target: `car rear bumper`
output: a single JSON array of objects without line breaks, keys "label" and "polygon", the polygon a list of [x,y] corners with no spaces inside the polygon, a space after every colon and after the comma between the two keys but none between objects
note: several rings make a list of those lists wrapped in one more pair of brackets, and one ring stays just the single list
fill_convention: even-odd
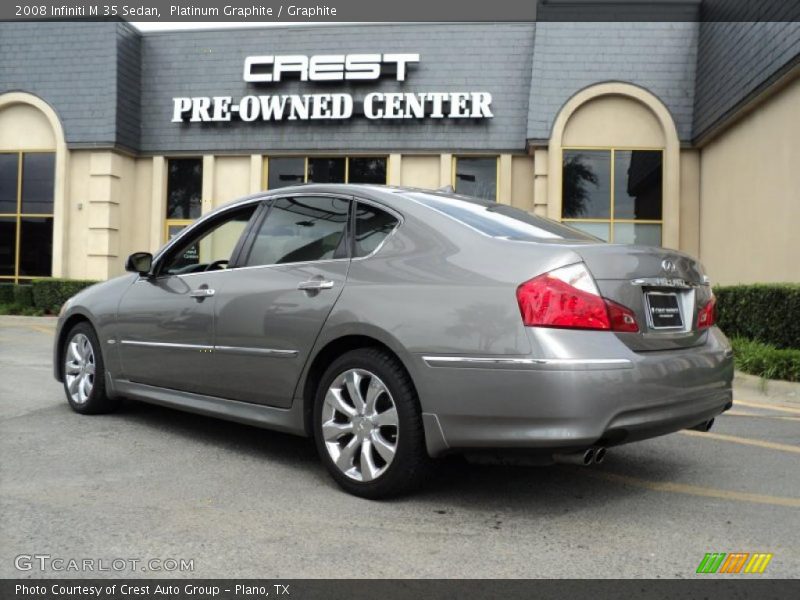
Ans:
[{"label": "car rear bumper", "polygon": [[654,437],[696,425],[715,417],[732,405],[733,354],[725,337],[717,328],[711,328],[703,344],[687,349],[637,353],[630,350],[609,332],[578,332],[593,337],[593,347],[605,349],[605,356],[549,357],[542,344],[569,346],[574,332],[545,332],[546,341],[534,340],[540,352],[538,357],[461,356],[421,355],[417,367],[423,374],[417,378],[423,410],[429,453],[436,455],[455,450],[482,449],[528,449],[549,452],[567,452],[595,445],[611,446]]}]

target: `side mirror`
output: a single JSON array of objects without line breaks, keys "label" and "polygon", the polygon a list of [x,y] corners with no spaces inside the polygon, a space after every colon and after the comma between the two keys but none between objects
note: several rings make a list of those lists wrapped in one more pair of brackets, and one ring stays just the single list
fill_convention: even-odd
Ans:
[{"label": "side mirror", "polygon": [[141,275],[148,275],[151,273],[153,258],[152,254],[145,252],[137,252],[130,255],[127,260],[125,266],[126,271],[135,272]]}]

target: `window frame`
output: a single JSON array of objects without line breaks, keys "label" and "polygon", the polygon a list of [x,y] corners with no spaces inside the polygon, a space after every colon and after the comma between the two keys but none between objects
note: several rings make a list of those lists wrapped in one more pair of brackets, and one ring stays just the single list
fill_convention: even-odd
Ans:
[{"label": "window frame", "polygon": [[[615,223],[627,224],[660,225],[660,235],[659,246],[663,244],[664,216],[664,200],[666,196],[666,179],[664,175],[664,162],[666,149],[662,147],[630,146],[562,146],[561,151],[560,163],[562,171],[561,208],[558,222],[567,223],[590,223],[608,225],[609,231],[609,238],[607,243],[615,243]],[[661,219],[657,220],[651,219],[639,219],[615,218],[615,151],[627,152],[634,151],[661,152],[662,181],[661,186]],[[610,196],[609,219],[597,218],[581,218],[563,217],[563,184],[564,152],[605,151],[610,152],[609,166],[610,164],[609,192]]]},{"label": "window frame", "polygon": [[[459,194],[456,186],[457,178],[457,163],[459,159],[495,159],[495,196],[493,199],[483,198],[483,199],[495,202],[499,202],[498,198],[500,190],[500,154],[453,154],[451,164],[451,186],[455,194]],[[470,194],[461,194],[467,196]]]},{"label": "window frame", "polygon": [[[170,242],[169,232],[170,226],[182,226],[184,229],[190,225],[196,222],[202,217],[203,203],[202,192],[203,194],[203,180],[205,165],[204,157],[201,155],[177,155],[164,157],[166,162],[164,186],[164,209],[163,213],[164,225],[162,234],[164,242]],[[201,216],[195,219],[180,219],[168,218],[167,214],[169,194],[169,162],[175,160],[188,160],[199,160],[201,168],[200,180],[201,199],[200,197]]]},{"label": "window frame", "polygon": [[344,184],[349,184],[350,168],[350,160],[353,158],[383,158],[386,162],[386,177],[383,185],[387,185],[390,171],[390,167],[391,155],[383,153],[353,153],[344,155],[328,154],[285,154],[265,155],[263,161],[261,186],[263,191],[278,191],[284,188],[268,188],[269,178],[269,165],[270,159],[295,158],[300,158],[304,160],[303,184],[309,183],[308,177],[309,173],[309,159],[345,159],[345,177]]},{"label": "window frame", "polygon": [[55,199],[56,173],[55,167],[53,174],[54,187],[53,212],[49,213],[28,213],[22,212],[22,190],[24,154],[52,154],[54,158],[54,167],[58,160],[57,151],[53,149],[37,149],[1,150],[0,154],[17,155],[16,211],[12,213],[0,213],[0,218],[13,218],[15,222],[14,269],[14,275],[0,275],[0,283],[9,282],[17,285],[21,280],[25,281],[35,279],[53,279],[52,266],[53,257],[51,253],[50,275],[19,275],[20,261],[22,219],[27,217],[36,218],[48,218],[53,219],[53,238],[55,234]]}]

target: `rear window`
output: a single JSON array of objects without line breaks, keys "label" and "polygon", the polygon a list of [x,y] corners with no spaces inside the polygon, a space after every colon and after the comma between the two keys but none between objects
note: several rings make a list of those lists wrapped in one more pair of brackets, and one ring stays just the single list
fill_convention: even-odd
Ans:
[{"label": "rear window", "polygon": [[408,196],[422,204],[440,212],[485,235],[497,238],[522,241],[566,240],[589,241],[599,241],[595,237],[573,228],[551,220],[536,216],[522,210],[506,205],[470,197],[457,197],[417,192],[409,192]]}]

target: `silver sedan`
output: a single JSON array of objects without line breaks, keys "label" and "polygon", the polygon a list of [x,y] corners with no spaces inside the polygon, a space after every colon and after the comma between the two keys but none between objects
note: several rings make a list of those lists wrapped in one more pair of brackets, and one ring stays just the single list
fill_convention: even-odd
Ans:
[{"label": "silver sedan", "polygon": [[686,254],[661,248],[608,244],[569,227],[501,204],[440,192],[379,186],[307,185],[247,197],[208,214],[176,236],[154,256],[143,251],[130,256],[126,275],[91,287],[69,300],[61,311],[54,351],[55,376],[63,382],[70,407],[82,414],[112,411],[124,397],[314,438],[323,462],[339,485],[353,494],[374,498],[402,493],[423,482],[434,458],[451,452],[488,456],[512,453],[540,463],[563,461],[587,464],[601,461],[609,447],[693,427],[703,429],[732,404],[732,353],[726,338],[715,325],[714,297],[701,265]]}]

